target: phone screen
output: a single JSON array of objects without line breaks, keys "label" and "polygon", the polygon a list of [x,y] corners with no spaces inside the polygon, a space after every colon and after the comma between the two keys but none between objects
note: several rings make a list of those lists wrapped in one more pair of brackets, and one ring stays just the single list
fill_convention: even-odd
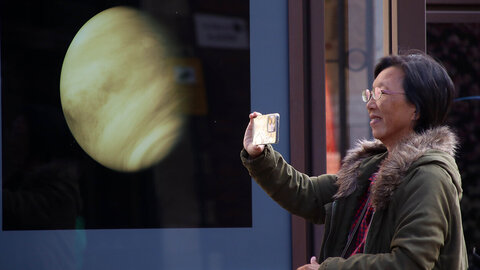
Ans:
[{"label": "phone screen", "polygon": [[259,116],[253,119],[253,144],[257,145],[266,144],[274,144],[278,143],[279,139],[279,125],[280,115],[277,113],[268,114]]}]

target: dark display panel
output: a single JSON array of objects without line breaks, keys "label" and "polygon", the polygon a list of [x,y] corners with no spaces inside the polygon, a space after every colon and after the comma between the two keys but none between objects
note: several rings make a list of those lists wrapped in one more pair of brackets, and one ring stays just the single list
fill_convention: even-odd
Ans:
[{"label": "dark display panel", "polygon": [[[3,230],[58,229],[167,228],[250,227],[252,223],[250,178],[240,162],[239,157],[247,115],[250,110],[250,56],[248,40],[249,5],[247,1],[141,1],[2,1],[0,10],[1,22],[2,160]],[[61,99],[61,77],[65,57],[72,41],[85,23],[101,12],[117,6],[125,6],[138,11],[152,19],[169,33],[170,46],[167,56],[176,90],[185,93],[183,107],[178,111],[182,122],[166,152],[160,159],[146,167],[124,171],[101,164],[78,142],[78,135],[72,133],[72,122],[67,123]],[[134,72],[127,61],[125,66],[120,68],[127,78]],[[178,100],[166,99],[159,106],[159,110]],[[92,76],[83,76],[80,81],[90,81]],[[125,107],[118,107],[118,114],[124,113]],[[115,149],[121,154],[124,149],[121,145]],[[102,127],[92,132],[106,131]],[[114,73],[106,67],[103,72]],[[130,96],[126,103],[135,101]],[[115,152],[113,158],[120,156]]]}]

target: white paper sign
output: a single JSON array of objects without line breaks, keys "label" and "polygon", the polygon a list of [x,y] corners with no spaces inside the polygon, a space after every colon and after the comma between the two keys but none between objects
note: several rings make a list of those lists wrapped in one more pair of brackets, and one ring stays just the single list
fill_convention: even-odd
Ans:
[{"label": "white paper sign", "polygon": [[245,20],[241,18],[202,14],[196,14],[194,17],[198,45],[202,47],[227,48],[230,49],[245,49],[249,48],[249,36],[247,24]]}]

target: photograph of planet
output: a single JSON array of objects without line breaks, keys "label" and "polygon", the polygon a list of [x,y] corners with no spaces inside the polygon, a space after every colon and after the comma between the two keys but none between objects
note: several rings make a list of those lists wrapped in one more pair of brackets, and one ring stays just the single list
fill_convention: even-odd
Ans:
[{"label": "photograph of planet", "polygon": [[172,68],[169,64],[169,46],[172,46],[165,31],[148,16],[140,11],[130,7],[114,7],[101,12],[89,20],[78,32],[69,47],[62,66],[60,86],[62,108],[70,130],[81,147],[94,159],[103,165],[114,170],[131,172],[146,168],[159,161],[167,155],[181,135],[184,118],[182,114],[185,98],[181,96],[181,92],[175,90],[172,78]]}]

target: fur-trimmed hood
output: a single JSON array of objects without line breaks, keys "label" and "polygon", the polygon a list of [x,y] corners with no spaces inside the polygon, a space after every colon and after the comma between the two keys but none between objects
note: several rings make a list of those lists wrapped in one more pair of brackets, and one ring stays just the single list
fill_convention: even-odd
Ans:
[{"label": "fur-trimmed hood", "polygon": [[[457,139],[455,135],[449,128],[444,126],[427,130],[421,133],[415,133],[407,137],[395,147],[381,163],[378,171],[376,180],[371,192],[372,206],[376,209],[381,209],[385,207],[398,186],[402,183],[412,165],[416,161],[430,150],[438,150],[444,152],[452,157],[454,157],[457,146]],[[361,140],[355,148],[349,151],[342,162],[342,166],[337,175],[337,180],[338,190],[334,197],[337,199],[345,197],[353,193],[357,187],[357,178],[359,174],[358,168],[362,165],[363,161],[373,155],[384,153],[388,150],[379,140]],[[460,177],[451,177],[460,197],[462,192]]]}]

